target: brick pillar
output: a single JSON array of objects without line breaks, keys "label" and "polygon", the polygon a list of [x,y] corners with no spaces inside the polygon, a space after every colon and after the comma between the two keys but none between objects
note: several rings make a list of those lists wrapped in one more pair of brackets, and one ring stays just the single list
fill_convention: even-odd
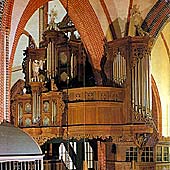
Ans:
[{"label": "brick pillar", "polygon": [[97,145],[98,147],[98,170],[106,170],[106,147],[104,142],[98,141]]},{"label": "brick pillar", "polygon": [[4,93],[4,99],[5,105],[4,103],[5,108],[4,117],[5,120],[10,121],[10,88],[9,83],[10,85],[9,80],[10,82],[9,64],[10,66],[9,61],[9,36],[10,30],[7,26],[5,29],[5,47],[4,51],[5,49],[4,61],[5,65],[4,63],[5,68],[4,66],[5,79],[4,82],[5,82]]},{"label": "brick pillar", "polygon": [[2,122],[4,118],[4,33],[2,29],[0,32],[0,43],[1,41],[0,46],[0,102],[1,100],[0,105],[0,122]]}]

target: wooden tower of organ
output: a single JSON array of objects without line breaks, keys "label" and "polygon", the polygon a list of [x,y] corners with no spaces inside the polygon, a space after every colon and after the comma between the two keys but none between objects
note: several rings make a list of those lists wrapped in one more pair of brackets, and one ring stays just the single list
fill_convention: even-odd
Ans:
[{"label": "wooden tower of organ", "polygon": [[[91,56],[84,47],[80,38],[75,36],[75,28],[67,16],[61,24],[49,26],[43,34],[43,39],[40,43],[40,47],[38,49],[31,39],[29,41],[29,47],[24,51],[23,70],[25,77],[25,81],[19,81],[18,84],[23,85],[18,89],[17,83],[12,90],[11,99],[12,122],[28,133],[39,143],[45,155],[44,160],[44,169],[46,170],[50,167],[57,167],[59,163],[62,169],[74,169],[78,170],[85,169],[119,170],[123,168],[129,168],[138,169],[144,167],[148,169],[154,168],[153,158],[154,146],[154,141],[158,139],[153,135],[157,133],[157,126],[153,119],[152,112],[151,80],[150,71],[150,37],[144,36],[126,37],[109,42],[105,42],[104,53],[101,62],[100,76],[97,77],[93,73],[93,66],[90,62]],[[149,147],[149,161],[145,160],[145,152]],[[102,85],[97,84],[99,77]]]}]

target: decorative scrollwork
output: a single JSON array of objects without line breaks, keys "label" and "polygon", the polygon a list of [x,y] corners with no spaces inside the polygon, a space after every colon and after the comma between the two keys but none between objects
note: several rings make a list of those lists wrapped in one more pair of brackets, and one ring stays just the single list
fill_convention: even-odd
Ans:
[{"label": "decorative scrollwork", "polygon": [[134,142],[139,149],[140,150],[142,150],[144,146],[145,146],[148,141],[150,137],[150,134],[146,133],[143,133],[141,134],[138,133],[135,135]]},{"label": "decorative scrollwork", "polygon": [[36,142],[41,146],[42,145],[49,140],[56,137],[57,136],[53,134],[49,134],[47,135],[41,135],[35,136],[33,137]]}]

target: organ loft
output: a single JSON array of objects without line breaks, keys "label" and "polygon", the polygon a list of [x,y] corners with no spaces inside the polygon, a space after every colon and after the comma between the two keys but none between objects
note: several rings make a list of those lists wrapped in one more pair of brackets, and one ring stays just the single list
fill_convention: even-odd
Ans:
[{"label": "organ loft", "polygon": [[119,170],[123,168],[130,169],[139,169],[146,168],[150,170],[155,167],[154,160],[158,138],[158,132],[159,128],[155,113],[156,112],[152,107],[153,102],[151,83],[150,64],[150,60],[152,41],[148,35],[136,36],[129,36],[108,42],[104,39],[103,54],[100,64],[100,70],[96,70],[91,61],[91,56],[84,45],[74,25],[67,14],[61,23],[55,23],[55,10],[51,16],[51,21],[42,35],[42,39],[37,48],[31,36],[29,38],[29,45],[24,51],[23,66],[24,81],[19,80],[11,91],[11,122],[32,136],[41,147],[44,154],[44,170],[60,168],[64,170],[86,170],[98,169],[105,170]]}]

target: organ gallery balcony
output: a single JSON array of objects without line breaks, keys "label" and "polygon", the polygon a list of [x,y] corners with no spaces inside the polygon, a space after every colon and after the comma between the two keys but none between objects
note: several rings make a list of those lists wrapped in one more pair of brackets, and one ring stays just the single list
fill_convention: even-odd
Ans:
[{"label": "organ gallery balcony", "polygon": [[111,139],[114,141],[134,141],[134,138],[138,138],[147,136],[152,133],[155,126],[152,117],[152,104],[150,70],[149,64],[150,60],[150,37],[127,37],[110,42],[106,42],[104,46],[104,53],[100,62],[101,70],[96,71],[90,60],[90,56],[80,40],[73,40],[68,43],[68,39],[57,39],[58,35],[65,37],[62,32],[54,31],[56,36],[53,40],[47,38],[52,35],[49,30],[40,49],[28,47],[25,51],[25,57],[23,63],[25,78],[23,85],[26,89],[26,95],[21,92],[12,99],[12,112],[14,124],[22,128],[40,141],[46,140],[57,137],[65,138],[94,138]]},{"label": "organ gallery balcony", "polygon": [[131,114],[130,110],[131,110],[130,104],[127,95],[127,88],[99,87],[86,87],[84,88],[76,88],[68,89],[61,91],[53,91],[46,93],[42,93],[39,99],[39,103],[34,104],[32,98],[31,94],[18,95],[15,105],[16,116],[14,119],[15,125],[20,127],[27,132],[37,140],[40,144],[52,138],[60,137],[65,138],[75,138],[79,139],[84,138],[94,138],[111,139],[117,141],[121,140],[132,141],[136,134],[150,134],[153,132],[153,128],[142,121],[134,123],[132,121]]}]

